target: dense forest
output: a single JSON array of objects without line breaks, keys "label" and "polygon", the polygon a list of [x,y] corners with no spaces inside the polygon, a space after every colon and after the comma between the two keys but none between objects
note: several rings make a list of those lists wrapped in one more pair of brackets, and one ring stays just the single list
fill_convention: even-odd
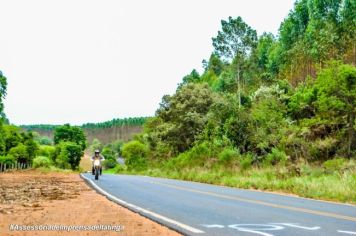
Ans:
[{"label": "dense forest", "polygon": [[355,138],[356,72],[355,66],[356,52],[355,44],[356,24],[356,2],[351,0],[341,1],[303,0],[296,2],[294,8],[280,26],[279,35],[275,36],[270,33],[259,35],[239,17],[221,21],[221,29],[212,40],[214,51],[209,59],[203,61],[204,71],[201,75],[195,70],[185,77],[173,96],[164,96],[155,117],[148,121],[140,140],[149,147],[152,157],[163,158],[170,158],[205,143],[214,146],[229,147],[243,154],[250,155],[255,163],[270,158],[273,163],[284,157],[288,157],[292,162],[301,158],[309,160],[326,160],[337,156],[350,158],[355,156]]},{"label": "dense forest", "polygon": [[[355,166],[353,161],[356,155],[355,121],[356,107],[356,40],[356,0],[301,0],[296,2],[293,8],[280,26],[278,35],[264,33],[260,35],[239,17],[231,17],[221,21],[221,28],[212,39],[213,51],[209,59],[202,62],[204,70],[201,74],[196,70],[185,76],[174,94],[163,97],[155,116],[145,123],[144,130],[136,139],[123,147],[123,154],[127,161],[127,169],[133,171],[143,171],[147,174],[244,187],[279,189],[305,195],[315,196],[320,189],[324,189],[332,183],[323,181],[330,177],[335,185],[343,186],[353,198],[352,190]],[[323,176],[328,175],[321,181],[317,188],[306,186],[312,176]],[[341,172],[342,177],[331,174],[336,169]],[[302,180],[295,179],[299,176]]]},{"label": "dense forest", "polygon": [[[142,132],[142,127],[145,122],[148,118],[146,117],[136,117],[132,118],[119,118],[108,121],[96,123],[87,123],[77,127],[84,129],[88,142],[91,143],[95,139],[99,139],[103,144],[107,144],[113,142],[117,140],[127,141],[131,139],[136,134]],[[21,125],[20,127],[25,130],[29,131],[33,131],[40,134],[42,136],[46,136],[53,139],[55,129],[60,125],[40,124],[35,124],[33,125]]]}]

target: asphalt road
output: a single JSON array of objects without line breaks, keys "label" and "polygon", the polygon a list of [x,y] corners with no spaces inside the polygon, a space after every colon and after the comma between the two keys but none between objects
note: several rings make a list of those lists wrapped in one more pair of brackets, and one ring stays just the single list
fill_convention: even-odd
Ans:
[{"label": "asphalt road", "polygon": [[91,174],[81,175],[95,188],[110,199],[175,230],[187,235],[262,235],[266,236],[277,235],[324,235],[356,235],[356,205],[339,204],[269,193],[210,185],[191,182],[141,176],[113,175],[104,174],[97,182]]}]

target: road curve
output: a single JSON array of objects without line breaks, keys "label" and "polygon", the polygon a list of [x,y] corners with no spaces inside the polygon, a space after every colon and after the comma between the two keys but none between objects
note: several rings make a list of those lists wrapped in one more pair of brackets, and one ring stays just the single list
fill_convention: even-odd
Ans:
[{"label": "road curve", "polygon": [[105,174],[97,182],[91,174],[86,173],[81,176],[97,190],[112,200],[151,219],[187,235],[259,235],[268,236],[289,235],[293,236],[316,235],[356,235],[356,206],[352,205],[332,203],[276,194],[204,184],[192,182],[142,176],[114,175]]}]

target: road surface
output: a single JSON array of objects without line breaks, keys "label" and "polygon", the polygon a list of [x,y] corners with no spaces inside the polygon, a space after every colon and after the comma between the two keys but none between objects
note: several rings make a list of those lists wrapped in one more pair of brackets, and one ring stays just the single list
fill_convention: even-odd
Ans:
[{"label": "road surface", "polygon": [[112,200],[175,230],[186,235],[261,235],[266,236],[277,235],[286,235],[291,236],[296,235],[338,235],[343,236],[356,235],[356,205],[339,204],[269,193],[218,186],[191,182],[141,176],[113,175],[105,174],[96,182],[91,174],[81,174],[92,186]]}]

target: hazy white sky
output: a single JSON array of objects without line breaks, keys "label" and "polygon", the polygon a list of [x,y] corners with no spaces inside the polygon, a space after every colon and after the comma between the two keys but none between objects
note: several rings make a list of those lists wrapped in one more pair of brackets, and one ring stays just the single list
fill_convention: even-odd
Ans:
[{"label": "hazy white sky", "polygon": [[292,8],[295,0],[124,0],[22,0],[0,0],[0,69],[8,79],[8,93],[5,103],[5,111],[11,123],[17,124],[50,123],[57,124],[68,123],[77,124],[110,120],[114,118],[136,116],[150,116],[154,114],[163,95],[173,93],[184,75],[188,74],[194,68],[201,70],[201,61],[208,58],[213,49],[211,45],[211,38],[215,36],[220,28],[220,19],[239,16],[260,34],[266,31],[276,34],[281,22]]}]

